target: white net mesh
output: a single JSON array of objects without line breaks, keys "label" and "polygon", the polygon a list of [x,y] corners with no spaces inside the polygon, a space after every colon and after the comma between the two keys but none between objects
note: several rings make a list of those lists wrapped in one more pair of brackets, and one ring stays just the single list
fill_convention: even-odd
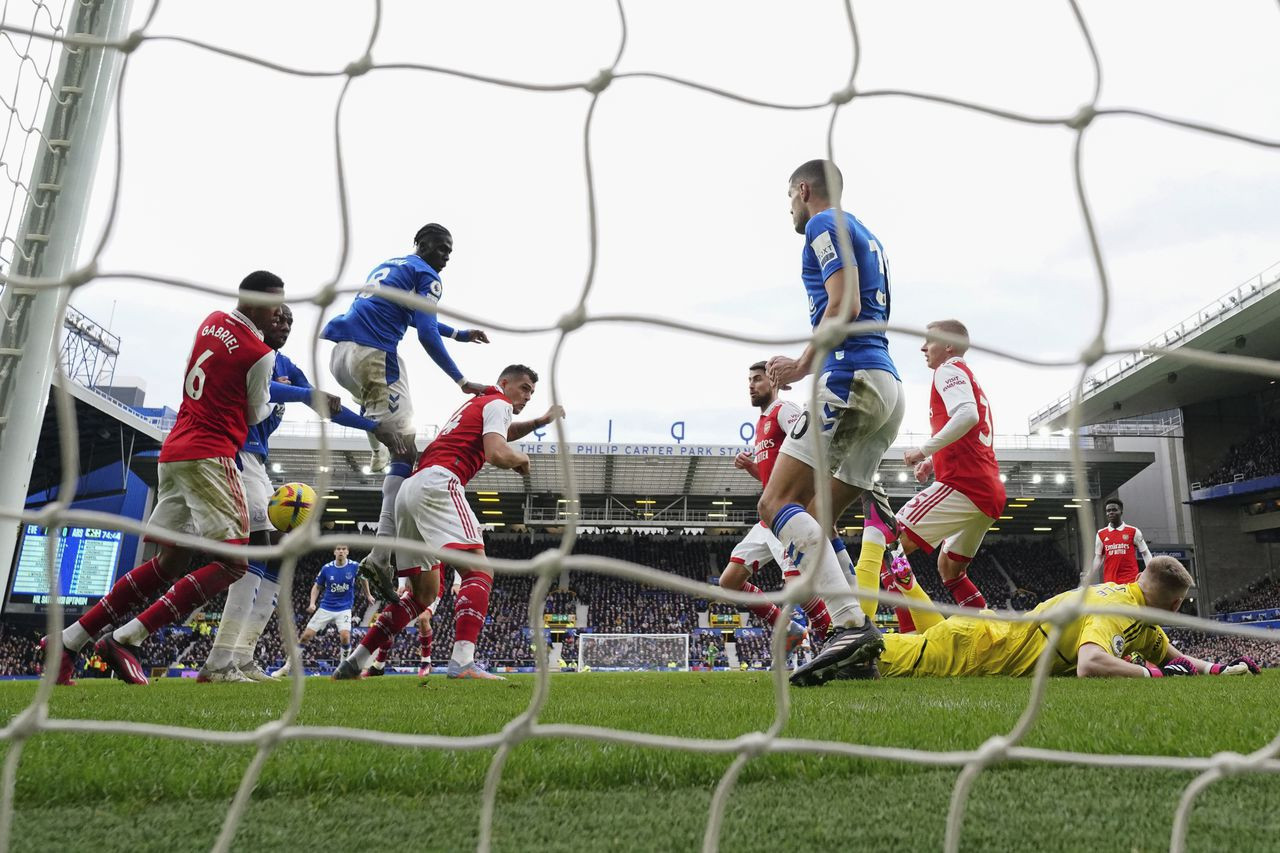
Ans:
[{"label": "white net mesh", "polygon": [[[1080,614],[1075,607],[1058,611],[1022,716],[1008,733],[991,737],[977,750],[944,752],[781,738],[790,710],[780,631],[773,638],[775,717],[767,729],[724,740],[673,737],[577,725],[549,725],[538,722],[551,688],[543,626],[543,604],[554,580],[566,569],[591,571],[700,596],[711,596],[747,605],[749,597],[616,560],[571,555],[578,531],[568,527],[560,547],[529,561],[489,561],[493,570],[536,578],[528,610],[539,666],[529,707],[500,731],[475,737],[396,734],[366,729],[296,725],[305,687],[296,659],[290,703],[280,718],[251,731],[233,732],[117,721],[49,718],[48,704],[60,648],[51,642],[44,678],[30,706],[13,718],[0,734],[9,743],[0,802],[0,845],[7,848],[13,816],[15,779],[25,742],[40,732],[113,733],[211,743],[256,746],[213,849],[229,850],[266,760],[283,741],[338,738],[363,743],[427,749],[497,749],[484,784],[478,850],[490,849],[496,795],[506,760],[514,747],[532,738],[569,738],[737,756],[716,787],[705,828],[704,849],[716,850],[727,803],[745,763],[763,754],[801,752],[961,768],[947,821],[946,849],[958,850],[969,793],[981,772],[997,762],[1039,762],[1095,766],[1175,769],[1200,773],[1179,801],[1170,841],[1172,849],[1184,850],[1190,809],[1199,793],[1218,779],[1247,771],[1280,771],[1280,736],[1252,754],[1197,757],[1076,753],[1020,746],[1042,708],[1053,644],[1063,624]],[[1104,334],[1110,311],[1110,289],[1082,172],[1083,143],[1089,128],[1127,116],[1274,149],[1280,142],[1143,109],[1104,107],[1099,102],[1103,68],[1085,16],[1075,3],[1069,5],[1080,40],[1092,62],[1093,94],[1075,110],[1059,115],[1036,115],[921,91],[859,88],[858,71],[862,50],[854,9],[846,2],[842,18],[825,21],[822,27],[844,26],[853,52],[847,78],[830,83],[835,94],[818,102],[786,104],[658,72],[619,70],[627,49],[626,9],[617,3],[620,38],[611,64],[562,84],[532,83],[422,64],[379,65],[371,58],[382,37],[382,3],[375,3],[366,44],[343,62],[318,71],[232,51],[210,42],[149,33],[156,6],[142,27],[117,43],[60,35],[65,10],[40,3],[20,18],[5,5],[2,49],[17,52],[22,70],[48,81],[49,58],[62,45],[124,52],[126,73],[120,92],[128,91],[128,65],[160,42],[289,75],[334,78],[343,86],[333,123],[341,238],[338,262],[328,282],[313,295],[289,299],[325,307],[359,289],[345,285],[349,255],[348,194],[341,127],[344,96],[354,80],[378,68],[440,74],[530,94],[578,90],[591,95],[582,126],[590,262],[584,285],[550,330],[484,320],[488,328],[515,335],[552,330],[558,337],[548,377],[552,401],[560,403],[560,357],[567,337],[587,325],[624,320],[725,341],[761,342],[727,329],[650,315],[593,315],[585,305],[595,283],[597,235],[591,128],[598,103],[620,86],[662,85],[765,109],[826,113],[828,117],[827,152],[833,157],[838,115],[852,101],[894,97],[981,114],[1011,123],[1067,129],[1075,138],[1070,169],[1095,268],[1101,310],[1096,335],[1078,356],[1068,359],[1033,358],[976,340],[974,348],[1032,366],[1078,367],[1077,399],[1087,371],[1101,359],[1139,349],[1110,343]],[[59,280],[29,279],[10,274],[15,248],[10,239],[1,244],[6,282],[35,290],[73,289],[92,281],[132,278],[219,296],[221,291],[206,283],[99,268],[101,250],[113,226],[121,189],[117,185],[102,242],[83,268]],[[36,125],[41,106],[6,103],[5,179],[17,192],[6,215],[6,233],[30,186],[28,151],[44,142]],[[0,518],[47,525],[82,524],[153,534],[212,553],[230,554],[230,547],[104,515],[69,508],[67,496],[34,513],[12,506],[0,507]],[[1180,362],[1280,378],[1280,365],[1223,354],[1146,346],[1141,349]],[[312,524],[271,549],[256,549],[253,556],[283,556],[282,587],[289,588],[299,555],[331,543]],[[65,389],[56,396],[65,467],[63,495],[71,495],[77,469],[74,410]],[[1150,610],[1143,613],[1159,622],[1263,639],[1264,631]],[[785,605],[783,618],[812,591],[808,580],[771,599]],[[814,339],[824,353],[845,336],[846,327],[822,328]],[[287,647],[296,648],[290,600],[285,595],[280,602]],[[129,146],[128,115],[122,115],[117,133],[116,166]],[[566,452],[557,457],[572,501],[579,496]],[[921,338],[922,328],[894,324],[886,329],[905,338]],[[1072,447],[1075,483],[1086,483],[1079,447]],[[49,636],[58,638],[62,611],[49,608]],[[826,489],[818,488],[824,526],[830,515]],[[557,422],[556,440],[567,442],[567,424]],[[323,494],[329,477],[322,466],[316,486]],[[1078,435],[1078,409],[1071,406],[1071,432]],[[481,320],[447,310],[443,312],[467,323]],[[314,364],[319,327],[312,330]],[[1007,613],[1002,618],[1026,620],[1025,614]],[[938,605],[937,610],[951,615],[959,609]],[[1081,528],[1092,526],[1082,513]]]}]

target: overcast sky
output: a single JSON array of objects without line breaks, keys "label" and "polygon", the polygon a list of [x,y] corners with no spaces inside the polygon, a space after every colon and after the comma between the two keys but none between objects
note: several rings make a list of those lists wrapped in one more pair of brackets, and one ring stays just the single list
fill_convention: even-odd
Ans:
[{"label": "overcast sky", "polygon": [[[1090,340],[1099,317],[1099,292],[1073,190],[1070,130],[1033,127],[916,99],[858,99],[840,112],[834,152],[847,177],[846,205],[879,237],[891,262],[895,323],[922,326],[933,318],[959,317],[979,341],[1037,356],[1075,355]],[[587,275],[588,249],[582,130],[589,94],[523,92],[420,71],[375,71],[353,82],[340,123],[350,196],[351,244],[341,281],[357,286],[376,263],[411,251],[411,235],[426,221],[444,222],[454,233],[455,253],[445,273],[443,306],[516,326],[550,324],[573,305]],[[829,111],[764,110],[654,79],[617,80],[599,100],[592,135],[601,249],[589,312],[661,315],[748,334],[800,336],[809,330],[798,262],[803,240],[791,229],[785,193],[788,174],[802,161],[825,154]],[[153,42],[133,54],[125,81],[123,185],[119,218],[101,269],[142,271],[233,287],[252,268],[276,270],[294,294],[312,292],[337,269],[341,241],[332,125],[341,80],[291,77],[179,44]],[[1131,118],[1104,118],[1086,133],[1083,169],[1114,287],[1109,341],[1138,344],[1280,259],[1280,153]],[[1093,80],[1087,52],[1067,3],[877,1],[854,4],[863,46],[858,87],[920,90],[1044,116],[1070,114],[1089,99]],[[1104,67],[1101,105],[1140,107],[1280,140],[1280,12],[1272,1],[1204,5],[1186,2],[1083,3]],[[757,359],[802,348],[732,344],[639,325],[588,326],[570,336],[559,378],[572,441],[603,441],[611,419],[614,441],[669,441],[672,421],[685,421],[687,442],[735,443],[740,423],[755,419],[746,394],[746,366]],[[845,84],[853,52],[840,3],[676,2],[628,2],[629,41],[619,71],[661,71],[762,99],[818,103]],[[538,83],[588,80],[613,60],[621,29],[610,2],[519,2],[388,4],[373,55],[376,62],[415,62]],[[359,57],[371,25],[371,3],[164,3],[148,32],[187,36],[289,65],[334,70]],[[72,302],[123,338],[117,373],[145,378],[149,403],[177,405],[192,334],[205,313],[230,301],[120,279],[83,287]],[[1033,369],[975,352],[969,361],[992,404],[998,433],[1025,433],[1028,414],[1069,389],[1072,372]],[[490,347],[448,344],[466,376],[485,381],[512,360],[548,369],[554,336],[495,333]],[[439,424],[462,400],[455,386],[432,365],[411,334],[403,345],[419,420]],[[915,338],[894,335],[890,344],[908,389],[907,429],[927,430],[928,376]],[[328,345],[315,366],[308,353],[318,311],[303,305],[287,350],[314,379],[327,371]],[[114,172],[102,167],[89,233],[100,230]]]}]

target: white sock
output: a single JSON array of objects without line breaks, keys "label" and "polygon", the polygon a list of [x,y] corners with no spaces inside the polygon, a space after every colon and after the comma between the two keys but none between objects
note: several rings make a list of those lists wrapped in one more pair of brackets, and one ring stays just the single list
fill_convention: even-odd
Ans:
[{"label": "white sock", "polygon": [[246,621],[251,612],[260,577],[252,572],[247,572],[228,587],[221,620],[211,649],[204,667],[211,670],[225,669],[233,664],[233,654]]},{"label": "white sock", "polygon": [[136,617],[124,626],[116,630],[112,636],[118,642],[127,645],[139,646],[149,637],[150,633]]},{"label": "white sock", "polygon": [[68,626],[62,633],[62,639],[64,647],[70,652],[74,653],[81,649],[91,638],[78,621]]},{"label": "white sock", "polygon": [[454,643],[451,656],[451,663],[455,663],[460,666],[465,666],[474,662],[475,643],[468,641],[463,641],[459,640]]},{"label": "white sock", "polygon": [[[395,501],[405,477],[388,473],[384,478],[382,489],[383,498],[379,518],[377,537],[390,537],[396,536]],[[375,545],[370,554],[374,561],[385,565],[390,562],[390,549],[381,545]]]},{"label": "white sock", "polygon": [[375,656],[369,665],[369,668],[383,670],[385,666],[385,661],[378,660]]},{"label": "white sock", "polygon": [[851,574],[842,568],[829,539],[824,535],[821,527],[814,518],[802,510],[792,513],[779,532],[778,537],[787,552],[792,553],[792,563],[803,573],[812,573],[816,580],[816,594],[826,602],[834,627],[861,627],[866,620],[858,599],[850,593],[851,585],[846,579]]},{"label": "white sock", "polygon": [[233,662],[238,666],[246,665],[253,660],[257,643],[276,608],[279,586],[277,582],[261,578],[252,608],[242,627],[233,652]]},{"label": "white sock", "polygon": [[374,654],[371,650],[362,645],[358,645],[350,655],[348,659],[352,660],[359,668],[364,669]]}]

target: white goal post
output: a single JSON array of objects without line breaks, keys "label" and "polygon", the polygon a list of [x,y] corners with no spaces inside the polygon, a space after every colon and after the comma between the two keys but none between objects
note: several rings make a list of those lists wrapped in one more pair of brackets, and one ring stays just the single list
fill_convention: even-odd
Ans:
[{"label": "white goal post", "polygon": [[579,650],[578,671],[689,671],[689,634],[614,634],[580,633],[578,637]]}]

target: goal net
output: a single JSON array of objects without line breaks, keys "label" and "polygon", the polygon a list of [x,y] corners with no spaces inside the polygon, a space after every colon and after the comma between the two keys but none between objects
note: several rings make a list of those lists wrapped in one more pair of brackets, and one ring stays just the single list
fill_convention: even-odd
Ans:
[{"label": "goal net", "polygon": [[689,671],[689,634],[611,634],[579,633],[578,671]]},{"label": "goal net", "polygon": [[[1056,355],[1056,343],[1044,343],[1044,351],[1018,352],[1002,339],[974,337],[974,353],[988,353],[1027,368],[1071,370],[1074,391],[1065,405],[1071,437],[1072,480],[1081,530],[1093,529],[1080,439],[1080,404],[1100,360],[1128,355],[1280,379],[1280,365],[1233,354],[1229,339],[1219,352],[1180,349],[1176,340],[1130,341],[1116,320],[1101,228],[1087,192],[1085,138],[1089,130],[1129,122],[1194,136],[1205,136],[1239,146],[1232,151],[1270,151],[1280,143],[1251,131],[1102,100],[1103,50],[1085,13],[1076,3],[1064,4],[1060,25],[1071,33],[1079,70],[1060,104],[1041,110],[1041,104],[1015,108],[882,78],[874,86],[860,70],[866,40],[852,3],[792,9],[786,4],[772,4],[779,19],[773,45],[736,66],[716,66],[709,80],[682,72],[683,53],[703,54],[735,40],[727,38],[720,20],[708,34],[653,58],[663,69],[630,61],[628,17],[647,5],[589,4],[593,15],[609,15],[592,25],[573,19],[551,28],[538,20],[538,33],[554,29],[608,50],[605,58],[577,62],[541,79],[527,79],[511,63],[519,64],[519,53],[492,58],[497,71],[468,56],[463,41],[432,30],[383,20],[388,11],[380,1],[359,8],[369,10],[363,32],[328,45],[310,36],[298,38],[298,14],[320,27],[323,16],[301,3],[292,13],[274,12],[276,4],[245,4],[250,19],[222,20],[222,4],[202,4],[210,18],[191,34],[173,37],[165,31],[165,10],[187,4],[152,4],[119,33],[70,29],[66,20],[101,5],[97,0],[6,2],[0,19],[6,90],[1,107],[7,119],[0,179],[8,193],[5,233],[0,237],[0,280],[7,295],[54,295],[63,305],[93,284],[146,284],[151,299],[148,318],[158,333],[164,324],[164,304],[209,294],[227,297],[209,266],[228,255],[244,270],[285,252],[306,269],[297,276],[312,286],[295,288],[287,298],[298,310],[296,337],[310,344],[310,364],[319,365],[319,332],[325,311],[345,305],[361,288],[355,266],[369,262],[358,255],[352,208],[360,204],[366,216],[377,219],[382,198],[393,191],[423,199],[431,194],[418,187],[391,187],[401,177],[430,172],[435,161],[422,153],[431,146],[445,146],[472,116],[454,117],[449,110],[474,106],[461,97],[456,104],[425,104],[434,80],[473,85],[476,97],[495,97],[473,113],[528,109],[528,127],[537,133],[475,134],[484,137],[476,167],[457,168],[442,157],[442,168],[465,174],[469,189],[493,202],[514,196],[576,195],[581,239],[575,242],[566,223],[543,215],[557,227],[504,229],[536,233],[528,258],[555,258],[573,250],[580,267],[569,266],[569,278],[583,278],[574,291],[561,280],[541,293],[539,308],[554,308],[551,320],[539,321],[523,309],[470,317],[441,302],[439,312],[453,322],[519,336],[554,338],[553,355],[543,374],[539,398],[590,407],[561,393],[566,373],[561,354],[570,343],[594,342],[599,348],[578,350],[603,363],[642,364],[646,376],[658,375],[649,359],[661,358],[660,346],[630,363],[608,352],[608,338],[624,322],[683,341],[697,339],[728,347],[738,356],[765,343],[794,350],[813,342],[818,361],[844,338],[850,327],[825,326],[811,337],[748,334],[715,316],[721,305],[754,301],[759,292],[702,301],[699,281],[684,278],[677,265],[662,264],[664,250],[679,235],[734,272],[721,278],[735,281],[758,261],[747,229],[726,244],[704,242],[693,227],[699,219],[725,218],[741,228],[755,215],[743,212],[758,201],[732,195],[740,175],[709,173],[717,164],[716,147],[686,156],[676,173],[649,176],[641,168],[649,147],[664,144],[692,146],[700,141],[678,124],[722,109],[749,111],[763,125],[773,121],[786,136],[791,165],[810,156],[824,156],[846,167],[865,160],[859,147],[873,137],[888,137],[895,146],[948,134],[866,118],[854,110],[899,100],[924,113],[962,114],[968,121],[999,122],[1010,134],[1052,133],[1071,147],[1050,170],[1069,188],[1063,227],[1083,232],[1087,262],[1049,289],[1075,300],[1097,302],[1096,324],[1090,326],[1085,345]],[[1025,745],[1043,707],[1055,640],[1066,623],[1083,612],[1081,605],[1060,610],[1050,627],[1044,655],[1027,685],[1027,705],[1010,730],[993,733],[977,749],[913,749],[856,742],[801,740],[782,736],[792,712],[781,632],[775,632],[772,649],[773,720],[736,738],[704,739],[697,731],[682,736],[545,722],[541,718],[553,687],[544,635],[544,599],[564,572],[589,572],[743,606],[759,601],[747,595],[620,560],[574,555],[578,512],[565,512],[562,546],[525,562],[491,562],[484,567],[535,578],[527,613],[538,665],[529,700],[522,712],[495,732],[470,736],[400,733],[357,727],[320,727],[299,722],[305,689],[301,666],[294,664],[293,687],[281,716],[245,732],[202,727],[60,717],[50,709],[53,681],[59,667],[61,610],[52,547],[47,568],[54,604],[48,611],[45,675],[29,705],[15,713],[0,732],[8,747],[0,780],[0,850],[9,849],[14,818],[14,797],[26,744],[47,732],[171,739],[254,749],[212,847],[231,850],[265,766],[281,744],[293,740],[351,741],[414,750],[492,750],[478,821],[478,850],[489,851],[504,768],[513,750],[529,740],[563,738],[732,756],[708,807],[704,849],[718,850],[726,812],[742,772],[758,756],[798,753],[958,770],[948,813],[945,846],[958,851],[965,832],[965,811],[973,789],[988,767],[1034,762],[1080,767],[1153,768],[1194,774],[1177,805],[1168,846],[1185,850],[1189,821],[1198,796],[1221,777],[1252,772],[1276,772],[1280,737],[1247,755],[1081,753]],[[43,212],[46,202],[38,194],[56,191],[63,184],[32,174],[36,152],[65,150],[67,139],[43,130],[48,113],[92,90],[93,79],[65,86],[55,83],[53,71],[66,54],[111,55],[123,65],[113,147],[119,181],[99,200],[106,223],[85,242],[91,248],[62,269],[32,271],[26,260],[36,256],[19,232],[23,210]],[[204,167],[219,160],[218,146],[250,144],[260,173],[209,178],[210,184],[186,184],[170,174],[136,189],[131,185],[128,152],[145,140],[130,132],[138,110],[176,111],[187,107],[223,116],[206,101],[237,92],[226,135],[205,141],[175,118],[158,144],[211,143],[209,156],[189,154],[183,180],[213,174]],[[159,259],[162,243],[145,228],[119,229],[124,205],[148,206],[147,197],[167,184],[184,184],[186,207],[203,204],[207,195],[226,188],[217,182],[235,185],[235,214],[194,235],[206,241],[185,255]],[[600,266],[601,237],[617,227],[597,197],[599,168],[610,155],[664,195],[620,199],[618,207],[642,207],[650,253]],[[33,523],[53,531],[73,524],[157,536],[207,552],[232,557],[234,549],[180,532],[71,507],[66,498],[36,510],[25,509],[25,494],[11,494],[0,504],[0,517],[9,527]],[[620,661],[620,669],[688,663],[688,637],[581,636],[580,666],[609,668],[603,661]],[[602,141],[592,135],[602,110],[627,111],[629,91],[659,86],[677,129],[659,132],[641,124]],[[289,590],[300,555],[339,544],[370,548],[372,536],[344,536],[320,526],[319,518],[273,547],[269,554],[282,560],[281,587]],[[333,168],[325,174],[306,173],[304,191],[290,194],[277,182],[293,165],[298,153],[276,142],[268,121],[295,122],[308,143],[320,144]],[[837,74],[811,74],[809,95],[780,94],[762,57],[774,52],[791,65],[804,65],[812,55],[849,57],[849,64]],[[63,481],[70,493],[82,471],[73,400],[65,382],[54,387]],[[615,292],[609,286],[618,266],[652,265],[661,271],[650,278],[677,281],[670,308],[645,293]],[[532,162],[520,174],[496,174],[509,160],[520,157],[531,137],[556,128],[560,153],[571,152],[573,171]],[[575,481],[568,457],[575,426],[581,420],[559,420],[549,435],[558,452],[538,464],[556,464],[568,484],[562,503],[579,506],[583,485]],[[927,305],[906,311],[908,302],[900,293],[891,325],[860,324],[859,329],[888,331],[910,349],[924,337]],[[433,61],[437,51],[461,44],[463,53],[453,63],[378,62],[393,42],[421,38],[426,31]],[[276,230],[290,208],[324,208],[326,196],[334,217],[327,230],[284,242]],[[174,73],[169,81],[184,88],[147,89],[166,74],[142,59],[161,54],[200,66],[216,83],[209,97],[191,96],[199,75]],[[1240,625],[1148,610],[1151,620],[1255,640],[1271,640],[1266,631]],[[393,108],[444,117],[429,134],[403,141],[402,149],[381,144],[395,126]],[[918,249],[953,262],[976,249],[999,254],[1000,242],[974,228],[950,229],[972,243]],[[968,201],[987,192],[984,182],[952,188],[951,181],[984,173],[966,167],[915,189],[927,200],[937,191]],[[288,99],[250,97],[278,80],[316,82],[303,111]],[[0,382],[13,375],[13,362],[53,356],[20,340],[0,342]],[[768,599],[782,607],[785,621],[796,605],[823,591],[808,577]],[[132,235],[149,242],[140,254],[149,262],[128,267],[115,260],[107,247]],[[35,445],[12,448],[5,418],[0,451],[15,467],[5,468],[6,481],[23,458],[29,468]],[[322,461],[314,486],[325,494],[332,466],[348,464],[330,453],[327,429],[321,431]],[[362,103],[353,93],[412,80],[423,87]],[[1037,305],[1032,291],[1010,295],[1032,317],[1061,330],[1059,320]],[[659,42],[687,36],[683,16],[646,32]],[[287,595],[279,604],[285,644],[296,648],[294,611]],[[815,480],[820,525],[831,528],[830,492],[822,478]],[[696,386],[699,358],[680,353],[675,375]],[[821,418],[817,379],[804,380],[811,421]],[[374,163],[372,186],[351,183],[355,161]],[[750,133],[718,139],[719,151],[749,148]],[[49,384],[27,386],[23,393],[43,407]],[[493,250],[497,230],[475,239],[478,255]],[[463,566],[479,566],[479,557],[454,552],[449,561]],[[473,22],[483,42],[501,33],[481,20]],[[27,232],[33,246],[54,245],[49,232]],[[762,274],[772,288],[791,268],[770,269]],[[250,32],[250,45],[234,48],[225,45],[235,34]],[[975,50],[936,26],[971,61]],[[6,329],[25,314],[4,303]],[[820,443],[814,442],[815,470],[829,462]],[[169,204],[152,203],[164,218],[181,219]],[[909,47],[915,35],[882,48],[883,54]],[[912,205],[909,218],[928,214],[931,202]],[[414,296],[407,305],[435,311],[435,304]],[[335,389],[322,369],[311,376],[330,391]],[[920,148],[918,163],[924,169],[934,152]],[[810,36],[831,40],[819,47],[805,48]],[[412,43],[412,56],[423,56],[423,41]],[[947,144],[959,144],[966,133],[950,134]],[[1088,570],[1080,578],[1080,591],[1093,580]],[[377,139],[379,147],[359,150],[360,143]],[[529,189],[516,180],[548,181]],[[772,211],[781,193],[762,201]],[[803,299],[793,287],[788,306]],[[515,34],[523,47],[531,29]],[[1271,279],[1251,292],[1269,292]],[[609,150],[617,144],[631,147],[621,154]],[[1005,166],[991,166],[992,182]],[[935,605],[945,615],[960,609]],[[1017,44],[1034,40],[1020,31]]]}]

